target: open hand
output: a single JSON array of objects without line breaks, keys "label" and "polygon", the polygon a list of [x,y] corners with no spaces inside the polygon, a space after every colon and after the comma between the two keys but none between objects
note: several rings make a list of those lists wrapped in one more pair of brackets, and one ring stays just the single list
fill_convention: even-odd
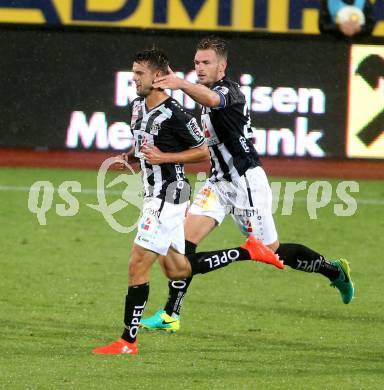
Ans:
[{"label": "open hand", "polygon": [[183,80],[176,75],[171,69],[169,66],[168,69],[169,74],[167,75],[163,75],[156,78],[153,82],[153,86],[154,88],[167,89],[175,90],[180,89],[182,84]]}]

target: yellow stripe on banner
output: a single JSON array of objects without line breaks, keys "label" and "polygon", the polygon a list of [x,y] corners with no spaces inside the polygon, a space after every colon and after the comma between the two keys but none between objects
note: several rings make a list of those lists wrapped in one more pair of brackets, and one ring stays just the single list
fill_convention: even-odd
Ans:
[{"label": "yellow stripe on banner", "polygon": [[62,21],[62,24],[77,24],[72,22],[72,2],[67,0],[53,0],[53,3],[59,16]]},{"label": "yellow stripe on banner", "polygon": [[373,30],[373,35],[378,36],[384,36],[384,22],[378,22],[375,27],[374,32]]},{"label": "yellow stripe on banner", "polygon": [[151,28],[153,25],[153,6],[154,0],[140,0],[138,7],[133,14],[126,19],[119,23],[122,27],[127,27]]},{"label": "yellow stripe on banner", "polygon": [[101,0],[87,0],[87,9],[92,12],[97,11],[112,12],[122,8],[126,3],[126,0],[107,0],[109,1]]},{"label": "yellow stripe on banner", "polygon": [[206,1],[199,11],[194,20],[191,20],[187,12],[184,7],[183,3],[179,0],[168,0],[168,23],[167,28],[174,28],[201,29],[206,29],[211,30],[217,28],[217,18],[218,0],[210,0]]},{"label": "yellow stripe on banner", "polygon": [[[112,26],[116,27],[124,25],[124,21],[114,22],[102,22],[84,21],[72,20],[72,9],[74,1],[72,0],[52,0],[58,13],[59,14],[63,24],[93,26],[97,25]],[[113,12],[118,10],[122,8],[126,2],[126,0],[86,0],[86,7],[87,11],[92,12]]]},{"label": "yellow stripe on banner", "polygon": [[[206,0],[199,11],[194,20],[191,20],[181,0],[168,0],[169,4],[168,9],[168,24],[165,28],[174,28],[200,30],[223,30],[234,29],[231,27],[222,26],[218,27],[219,0]],[[156,26],[160,28],[160,25]]]},{"label": "yellow stripe on banner", "polygon": [[243,23],[242,16],[242,10],[243,2],[237,1],[232,1],[232,26],[236,29],[238,29],[242,28]]},{"label": "yellow stripe on banner", "polygon": [[237,31],[250,31],[254,30],[253,26],[254,4],[255,0],[244,0],[240,1],[232,0],[232,25],[233,25],[231,29]]},{"label": "yellow stripe on banner", "polygon": [[39,10],[33,10],[11,9],[5,8],[1,9],[0,16],[0,23],[12,23],[41,24],[45,24],[45,19],[43,13]]},{"label": "yellow stripe on banner", "polygon": [[303,29],[300,31],[307,33],[314,34],[319,33],[318,24],[319,11],[314,9],[308,9],[304,11],[303,24]]},{"label": "yellow stripe on banner", "polygon": [[288,26],[289,4],[289,0],[269,0],[268,19],[268,31],[273,32],[288,32]]},{"label": "yellow stripe on banner", "polygon": [[[89,21],[84,21],[72,20],[72,2],[67,2],[65,3],[61,0],[54,0],[57,10],[60,8],[60,15],[64,23],[67,24],[87,26],[97,26],[120,27],[126,27],[149,28],[153,27],[153,0],[140,0],[137,8],[130,16],[123,20],[111,22]],[[92,12],[114,12],[119,10],[126,2],[126,0],[88,0],[87,5],[87,11]]]}]

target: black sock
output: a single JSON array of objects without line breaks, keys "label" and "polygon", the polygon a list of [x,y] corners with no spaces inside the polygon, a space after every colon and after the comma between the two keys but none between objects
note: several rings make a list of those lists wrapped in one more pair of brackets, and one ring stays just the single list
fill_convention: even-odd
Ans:
[{"label": "black sock", "polygon": [[185,255],[192,254],[196,253],[197,244],[194,243],[188,240],[185,240]]},{"label": "black sock", "polygon": [[288,243],[280,244],[280,245],[276,252],[279,255],[280,259],[284,261],[284,264],[289,266],[297,270],[300,270],[306,272],[313,272],[322,274],[332,280],[336,279],[339,275],[339,268],[328,261],[320,254],[305,246],[300,244]]},{"label": "black sock", "polygon": [[[164,309],[168,315],[172,316],[173,314],[180,315],[180,312],[184,297],[190,284],[192,280],[192,275],[191,277],[178,281],[169,281],[168,286],[169,290],[167,302]],[[195,254],[197,245],[191,241],[185,240],[185,254]]]},{"label": "black sock", "polygon": [[185,279],[177,281],[169,281],[168,284],[169,289],[168,298],[167,302],[164,309],[169,316],[171,316],[175,314],[179,316],[184,297],[190,284],[193,278],[191,277]]},{"label": "black sock", "polygon": [[147,301],[149,293],[149,283],[145,283],[140,285],[130,286],[128,289],[128,293],[126,297],[125,304],[124,324],[125,328],[121,338],[131,343],[132,343],[136,340],[136,336],[139,328],[139,323]]},{"label": "black sock", "polygon": [[239,247],[236,248],[221,250],[206,252],[201,252],[193,254],[186,255],[191,264],[192,270],[192,275],[201,273],[202,274],[207,273],[226,266],[231,263],[236,261],[247,260],[252,259],[249,253],[246,249]]}]

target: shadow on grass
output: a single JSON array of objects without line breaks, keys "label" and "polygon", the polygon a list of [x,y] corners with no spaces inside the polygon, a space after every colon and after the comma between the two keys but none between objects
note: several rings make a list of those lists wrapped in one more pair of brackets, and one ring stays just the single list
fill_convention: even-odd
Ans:
[{"label": "shadow on grass", "polygon": [[[382,324],[384,320],[384,315],[380,316],[367,312],[362,315],[357,314],[353,312],[353,303],[350,305],[351,311],[347,313],[337,309],[335,311],[335,306],[328,308],[318,309],[311,307],[310,308],[306,307],[301,308],[299,307],[293,307],[268,305],[263,305],[259,303],[251,304],[245,304],[240,302],[236,304],[236,310],[246,312],[254,312],[258,315],[272,314],[275,315],[284,315],[296,318],[303,318],[339,321],[349,321],[365,323],[373,323]],[[221,301],[200,301],[200,304],[209,306],[218,307],[222,310],[227,307],[229,311],[234,311],[234,307],[233,303],[228,303]],[[342,310],[347,309],[346,305],[339,303]]]}]

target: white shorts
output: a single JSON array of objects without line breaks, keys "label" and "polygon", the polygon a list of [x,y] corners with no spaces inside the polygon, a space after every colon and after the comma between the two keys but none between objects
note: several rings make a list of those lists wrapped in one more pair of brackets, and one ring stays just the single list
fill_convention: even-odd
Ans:
[{"label": "white shorts", "polygon": [[188,212],[195,215],[201,215],[211,217],[221,224],[226,215],[230,214],[235,222],[245,236],[255,236],[267,245],[271,244],[277,240],[277,233],[272,214],[272,192],[266,175],[264,171],[261,167],[256,167],[249,170],[235,182],[222,181],[211,183],[208,179],[195,198]]},{"label": "white shorts", "polygon": [[166,255],[171,246],[180,253],[185,254],[185,247],[184,224],[187,207],[190,202],[185,202],[181,204],[173,204],[163,201],[158,198],[145,198],[144,201],[142,214],[139,222],[137,235],[134,242],[143,247],[161,255]]}]

